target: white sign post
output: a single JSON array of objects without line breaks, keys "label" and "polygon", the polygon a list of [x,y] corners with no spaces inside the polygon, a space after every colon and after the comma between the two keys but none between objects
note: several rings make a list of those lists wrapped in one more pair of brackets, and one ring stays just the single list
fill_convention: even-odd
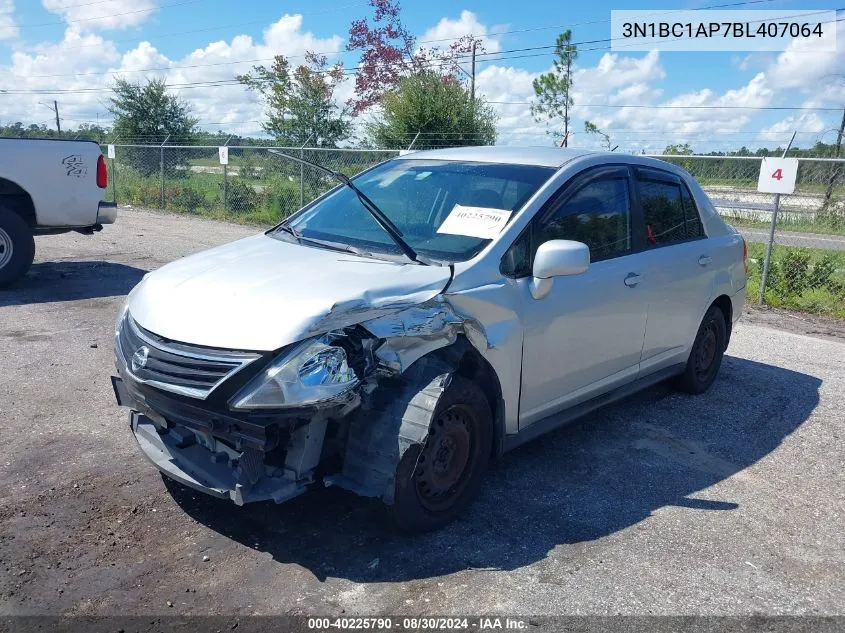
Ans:
[{"label": "white sign post", "polygon": [[781,158],[762,158],[761,169],[758,179],[758,192],[775,193],[774,197],[769,239],[767,246],[761,278],[759,297],[759,304],[763,305],[765,301],[765,293],[769,272],[781,194],[790,194],[794,192],[797,176],[798,158],[785,158],[790,148],[797,132],[794,132],[790,141]]},{"label": "white sign post", "polygon": [[792,194],[795,188],[798,165],[798,158],[763,158],[759,175],[757,188],[758,192],[780,194]]},{"label": "white sign post", "polygon": [[111,144],[107,145],[107,155],[109,159],[115,159],[116,155],[115,145]]},{"label": "white sign post", "polygon": [[219,157],[219,165],[228,165],[229,161],[228,147],[224,146],[218,147]]}]

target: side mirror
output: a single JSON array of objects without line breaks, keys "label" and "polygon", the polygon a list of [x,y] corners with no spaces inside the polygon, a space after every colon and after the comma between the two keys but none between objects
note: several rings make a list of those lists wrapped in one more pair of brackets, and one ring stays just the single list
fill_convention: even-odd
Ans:
[{"label": "side mirror", "polygon": [[533,277],[531,285],[532,296],[536,299],[543,299],[551,289],[554,277],[576,275],[584,273],[588,269],[590,262],[590,254],[589,247],[584,243],[568,240],[552,240],[544,243],[539,246],[535,256],[533,268]]}]

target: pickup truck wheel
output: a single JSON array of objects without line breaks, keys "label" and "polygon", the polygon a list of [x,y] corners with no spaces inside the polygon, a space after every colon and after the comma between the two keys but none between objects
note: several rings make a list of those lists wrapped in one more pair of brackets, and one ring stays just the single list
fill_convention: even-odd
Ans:
[{"label": "pickup truck wheel", "polygon": [[396,526],[408,532],[422,532],[439,528],[451,521],[467,507],[477,494],[487,468],[492,445],[492,413],[486,397],[478,385],[460,376],[454,376],[428,415],[429,431],[424,443],[411,446],[400,459],[396,473],[394,503],[389,509]]},{"label": "pickup truck wheel", "polygon": [[720,367],[723,356],[727,343],[727,331],[725,317],[720,308],[714,305],[707,311],[698,330],[684,373],[679,376],[677,383],[678,388],[692,394],[699,394],[705,392],[713,383]]},{"label": "pickup truck wheel", "polygon": [[32,230],[20,216],[0,207],[0,286],[12,283],[24,275],[29,270],[34,258],[35,248]]}]

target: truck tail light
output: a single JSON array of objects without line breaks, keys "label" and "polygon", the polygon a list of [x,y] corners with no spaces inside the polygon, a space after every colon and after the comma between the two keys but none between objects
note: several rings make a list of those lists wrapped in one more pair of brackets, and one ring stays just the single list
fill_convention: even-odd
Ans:
[{"label": "truck tail light", "polygon": [[102,189],[107,188],[108,182],[108,172],[106,164],[104,157],[100,155],[97,162],[97,172],[96,176],[97,180],[97,186]]}]

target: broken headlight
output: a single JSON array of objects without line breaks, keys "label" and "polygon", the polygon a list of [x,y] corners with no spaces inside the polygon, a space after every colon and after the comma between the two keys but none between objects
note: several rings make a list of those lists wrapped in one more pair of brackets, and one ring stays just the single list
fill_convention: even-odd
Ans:
[{"label": "broken headlight", "polygon": [[252,409],[288,407],[309,405],[336,398],[355,386],[359,381],[355,372],[349,365],[346,352],[342,347],[332,345],[329,337],[320,337],[303,343],[274,360],[266,369],[253,379],[234,397],[231,405],[233,409]]}]

